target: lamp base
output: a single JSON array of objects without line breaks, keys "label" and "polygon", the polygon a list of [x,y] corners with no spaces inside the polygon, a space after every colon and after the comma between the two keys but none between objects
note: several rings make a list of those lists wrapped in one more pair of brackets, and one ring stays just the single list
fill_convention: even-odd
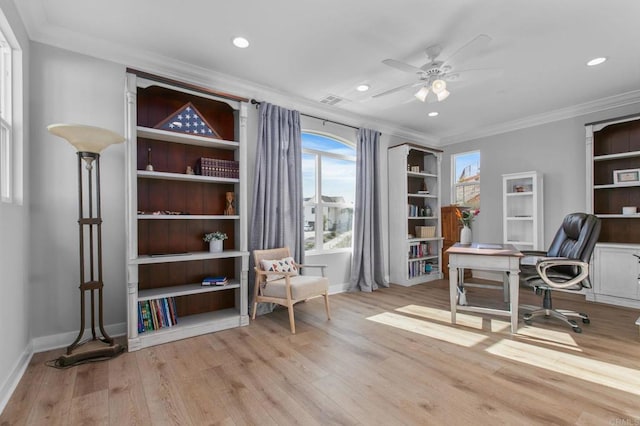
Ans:
[{"label": "lamp base", "polygon": [[55,362],[55,367],[69,367],[75,364],[83,363],[92,360],[106,359],[114,357],[124,351],[124,347],[117,343],[109,344],[97,339],[83,343],[75,348],[74,349],[71,354],[62,354]]}]

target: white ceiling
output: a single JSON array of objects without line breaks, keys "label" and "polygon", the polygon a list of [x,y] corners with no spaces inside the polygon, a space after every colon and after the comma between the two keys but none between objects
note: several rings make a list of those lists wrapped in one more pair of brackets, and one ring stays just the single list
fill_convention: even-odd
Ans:
[{"label": "white ceiling", "polygon": [[[340,117],[351,123],[396,126],[443,144],[600,109],[640,101],[640,1],[634,0],[483,0],[455,0],[441,1],[417,0],[326,0],[322,1],[250,0],[215,1],[123,0],[95,1],[77,0],[14,0],[32,40],[134,65],[141,63],[162,63],[177,70],[209,72],[242,88],[240,97],[274,92],[326,110],[329,118]],[[456,69],[501,68],[503,75],[481,81],[462,81],[449,83],[450,97],[443,102],[426,104],[413,99],[411,88],[379,99],[370,96],[418,79],[381,63],[388,57],[420,66],[426,62],[424,48],[437,43],[444,48],[439,58],[446,58],[481,33],[492,37],[490,45]],[[233,47],[230,40],[239,34],[249,39],[251,46],[245,50]],[[335,106],[325,107],[316,103],[330,94],[345,99]],[[597,67],[585,67],[586,60],[605,55],[609,61]],[[367,83],[373,88],[363,95],[354,89],[358,84]],[[439,111],[438,118],[426,117],[429,111]]]}]

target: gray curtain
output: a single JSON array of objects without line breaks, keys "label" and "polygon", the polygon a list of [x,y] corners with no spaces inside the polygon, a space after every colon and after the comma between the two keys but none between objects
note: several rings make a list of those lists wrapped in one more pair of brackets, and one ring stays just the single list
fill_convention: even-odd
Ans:
[{"label": "gray curtain", "polygon": [[[259,108],[259,121],[252,210],[249,232],[249,250],[264,249],[288,246],[293,257],[300,263],[304,263],[303,199],[301,161],[302,153],[300,118],[299,112],[285,109],[262,101]],[[253,289],[255,282],[253,256],[250,255],[249,292],[250,308],[253,302]],[[261,302],[258,306],[257,314],[273,311],[273,307]]]},{"label": "gray curtain", "polygon": [[382,237],[381,194],[382,189],[379,176],[380,165],[379,154],[379,132],[369,129],[359,128],[357,134],[356,194],[354,217],[353,246],[353,256],[349,291],[361,291],[370,292],[376,289],[380,286],[387,287],[390,285],[386,281],[382,246],[383,242]]}]

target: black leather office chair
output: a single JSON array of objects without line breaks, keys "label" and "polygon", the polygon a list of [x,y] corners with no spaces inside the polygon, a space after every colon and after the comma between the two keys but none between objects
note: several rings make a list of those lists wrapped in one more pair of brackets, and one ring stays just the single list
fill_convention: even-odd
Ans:
[{"label": "black leather office chair", "polygon": [[588,324],[590,320],[587,314],[563,310],[556,310],[552,309],[551,291],[559,289],[579,291],[583,288],[591,288],[589,277],[589,262],[594,248],[599,236],[601,226],[600,219],[593,215],[582,213],[573,213],[566,216],[551,245],[547,252],[533,251],[521,251],[526,256],[522,259],[520,278],[521,284],[531,287],[535,290],[536,294],[543,294],[543,304],[542,309],[536,309],[529,313],[525,313],[523,317],[526,324],[531,324],[533,318],[541,316],[558,318],[568,324],[578,333],[583,332],[576,322],[568,317],[576,317],[581,318],[583,323]]}]

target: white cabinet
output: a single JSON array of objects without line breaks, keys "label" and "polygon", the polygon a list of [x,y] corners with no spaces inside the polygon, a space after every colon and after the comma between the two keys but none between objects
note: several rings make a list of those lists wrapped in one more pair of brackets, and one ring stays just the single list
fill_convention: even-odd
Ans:
[{"label": "white cabinet", "polygon": [[442,278],[441,250],[442,246],[440,208],[440,185],[441,151],[413,144],[402,144],[388,149],[388,166],[390,265],[390,279],[392,283],[407,286],[418,284]]},{"label": "white cabinet", "polygon": [[543,176],[534,171],[502,175],[503,187],[503,242],[512,245],[521,250],[545,250],[544,241],[543,210]]},{"label": "white cabinet", "polygon": [[592,261],[593,272],[592,270],[593,289],[586,294],[587,300],[636,308],[640,308],[640,266],[639,262],[640,250],[640,245],[605,243],[599,243],[595,248]]},{"label": "white cabinet", "polygon": [[[248,324],[247,282],[248,274],[246,191],[246,127],[247,105],[244,100],[231,98],[130,70],[127,74],[126,158],[127,322],[128,347],[130,351],[175,340]],[[208,245],[203,239],[204,234],[217,231],[227,234],[223,252],[210,252]],[[222,286],[202,286],[203,278],[209,276],[226,276],[229,284]],[[226,210],[228,193],[233,193],[234,210]],[[193,129],[188,132],[171,130],[177,127]]]}]

